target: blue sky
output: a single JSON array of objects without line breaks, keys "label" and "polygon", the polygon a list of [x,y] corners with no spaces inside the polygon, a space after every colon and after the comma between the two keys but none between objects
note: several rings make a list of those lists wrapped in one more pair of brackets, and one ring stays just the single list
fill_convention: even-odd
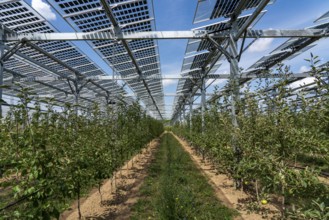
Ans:
[{"label": "blue sky", "polygon": [[[270,5],[266,8],[267,12],[253,29],[300,29],[314,25],[313,21],[329,10],[329,1],[323,0],[276,0],[274,4]],[[157,30],[161,30],[165,31],[172,30],[188,30],[214,22],[212,21],[205,22],[194,25],[192,23],[198,0],[153,0],[156,25]],[[185,52],[187,40],[158,40],[162,74],[168,76],[179,76]],[[255,43],[247,52],[243,54],[240,64],[241,68],[247,68],[263,56],[266,55],[287,39],[281,39],[277,40],[271,39],[262,39]],[[328,39],[323,39],[317,42],[317,46],[292,60],[284,63],[291,66],[292,71],[298,72],[307,70],[308,63],[303,60],[309,57],[310,51],[322,58],[324,62],[329,60],[329,55],[327,52]],[[53,13],[54,11],[45,4],[46,0],[26,0],[26,2],[32,5],[40,14],[45,16],[48,21],[61,31],[71,32],[72,30],[59,16]],[[76,44],[86,53],[91,56],[93,60],[110,74],[108,67],[98,56],[93,53],[88,45],[82,42]],[[175,93],[178,80],[164,80],[164,93]],[[167,116],[170,116],[174,97],[165,97],[166,108]],[[228,63],[224,61],[217,73],[228,73],[229,69]],[[225,80],[218,80],[212,85],[217,85],[221,87],[225,85]],[[207,93],[211,93],[214,87],[210,86]],[[308,81],[313,79],[307,79],[303,81]],[[215,0],[205,0],[209,2]],[[216,19],[219,21],[224,19]]]}]

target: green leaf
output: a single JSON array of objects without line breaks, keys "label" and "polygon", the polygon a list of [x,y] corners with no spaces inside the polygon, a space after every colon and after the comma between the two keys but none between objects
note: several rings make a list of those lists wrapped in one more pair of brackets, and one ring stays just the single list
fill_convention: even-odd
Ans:
[{"label": "green leaf", "polygon": [[13,191],[16,193],[20,193],[21,191],[20,187],[17,185],[14,187],[13,186]]},{"label": "green leaf", "polygon": [[12,87],[9,85],[0,85],[0,89],[10,89]]}]

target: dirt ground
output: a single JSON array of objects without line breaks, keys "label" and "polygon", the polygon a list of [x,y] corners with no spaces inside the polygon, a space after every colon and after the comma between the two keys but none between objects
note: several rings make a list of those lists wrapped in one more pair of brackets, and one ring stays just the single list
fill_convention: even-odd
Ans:
[{"label": "dirt ground", "polygon": [[[159,139],[156,139],[149,143],[148,147],[143,150],[141,154],[137,155],[125,164],[120,170],[115,173],[114,178],[105,181],[101,188],[101,196],[97,189],[93,189],[89,195],[81,199],[81,212],[84,219],[129,219],[131,211],[131,207],[139,200],[138,192],[147,174],[147,168],[154,157],[154,153],[159,143]],[[246,207],[253,198],[243,191],[235,189],[233,180],[224,174],[219,174],[211,163],[202,160],[202,157],[196,154],[186,141],[173,134],[183,147],[190,155],[195,164],[207,179],[209,183],[214,189],[217,197],[227,207],[236,209],[242,214],[235,219],[252,220],[271,219],[275,216],[281,215],[279,210],[272,204],[263,205],[261,211],[257,213],[250,213]],[[60,220],[69,219],[78,219],[77,201],[71,206],[71,210],[62,213]]]},{"label": "dirt ground", "polygon": [[[114,174],[114,178],[105,180],[101,188],[101,196],[96,187],[88,195],[81,199],[81,211],[83,219],[123,219],[129,219],[132,207],[139,200],[138,192],[147,174],[147,168],[154,158],[154,153],[159,143],[159,139],[155,139],[139,154],[134,157],[123,166]],[[217,197],[227,207],[236,209],[240,212],[241,216],[237,217],[236,220],[244,219],[245,220],[251,220],[270,219],[275,215],[279,215],[279,210],[271,204],[263,205],[261,211],[269,213],[265,218],[262,214],[250,213],[246,210],[246,205],[251,200],[251,196],[242,191],[236,190],[232,179],[223,174],[219,174],[210,163],[206,161],[202,161],[202,157],[195,153],[186,141],[173,134],[173,135],[190,155],[195,164],[207,179],[210,185],[214,188]],[[78,219],[77,201],[76,200],[69,210],[62,213],[60,219]],[[320,177],[319,179],[323,182],[329,184],[328,179]],[[9,180],[0,177],[0,181]]]},{"label": "dirt ground", "polygon": [[[101,195],[99,194],[98,189],[93,189],[89,195],[82,199],[81,204],[82,219],[121,219],[119,220],[129,219],[130,215],[130,208],[138,201],[138,191],[143,182],[143,181],[147,174],[147,169],[146,169],[151,162],[156,148],[159,144],[159,139],[156,139],[150,142],[147,148],[143,149],[142,153],[138,154],[129,161],[118,171],[114,174],[114,178],[105,181],[101,188]],[[78,219],[77,201],[72,205],[71,210],[63,212],[60,219],[64,220],[65,219],[72,220]]]},{"label": "dirt ground", "polygon": [[329,179],[325,177],[318,177],[321,182],[325,184],[329,185]]},{"label": "dirt ground", "polygon": [[270,204],[264,205],[262,207],[264,213],[268,212],[269,214],[263,217],[262,214],[253,213],[249,213],[245,209],[245,205],[248,204],[251,198],[250,196],[244,192],[235,189],[233,180],[228,178],[225,174],[218,174],[217,172],[210,163],[202,161],[202,157],[196,154],[192,149],[187,142],[183,140],[174,134],[173,134],[178,141],[180,142],[184,149],[186,151],[190,154],[192,159],[204,175],[208,178],[209,182],[213,187],[219,200],[223,201],[224,205],[228,207],[236,209],[240,212],[241,216],[237,217],[236,220],[240,219],[249,220],[271,219],[275,214],[280,214],[277,208]]}]

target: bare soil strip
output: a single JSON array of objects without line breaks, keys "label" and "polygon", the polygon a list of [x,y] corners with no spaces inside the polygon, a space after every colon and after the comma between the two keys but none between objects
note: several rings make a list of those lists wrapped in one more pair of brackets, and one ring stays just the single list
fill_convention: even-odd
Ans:
[{"label": "bare soil strip", "polygon": [[271,219],[276,213],[276,215],[280,214],[279,210],[275,206],[268,204],[263,206],[264,210],[263,214],[267,212],[271,213],[266,216],[262,215],[262,213],[249,213],[245,208],[246,203],[248,203],[251,199],[250,195],[246,194],[245,192],[241,191],[235,189],[233,180],[228,178],[225,174],[218,174],[217,172],[210,163],[204,162],[202,161],[202,157],[196,154],[192,149],[187,142],[183,140],[174,134],[172,135],[178,140],[185,150],[190,154],[192,159],[205,176],[209,179],[209,182],[214,189],[219,200],[223,201],[223,204],[230,208],[235,208],[240,212],[241,216],[237,217],[236,219],[252,220]]},{"label": "bare soil strip", "polygon": [[[143,181],[147,174],[147,169],[146,169],[153,159],[154,153],[159,143],[159,139],[156,139],[151,142],[148,145],[142,152],[134,157],[129,161],[119,170],[114,174],[114,178],[106,180],[101,187],[102,201],[98,189],[93,189],[89,195],[86,198],[82,199],[81,212],[84,219],[129,219],[130,213],[130,208],[136,203],[139,198],[137,193]],[[62,214],[60,219],[78,219],[78,215],[77,202],[71,206],[71,211],[67,211]]]},{"label": "bare soil strip", "polygon": [[319,176],[318,179],[323,183],[329,185],[329,178],[325,177],[323,177]]}]

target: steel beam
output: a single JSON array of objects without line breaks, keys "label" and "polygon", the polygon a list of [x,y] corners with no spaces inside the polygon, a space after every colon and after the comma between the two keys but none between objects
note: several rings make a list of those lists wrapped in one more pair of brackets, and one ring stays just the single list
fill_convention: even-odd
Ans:
[{"label": "steel beam", "polygon": [[[209,36],[215,39],[225,39],[229,37],[229,32],[225,31],[220,32],[216,33],[208,33],[208,31],[202,30],[193,30],[189,31],[160,31],[138,32],[117,32],[113,33],[108,31],[106,32],[101,32],[83,33],[81,32],[65,33],[5,33],[5,41],[20,41],[24,39],[28,41],[70,41],[103,40],[130,40],[153,39],[205,39]],[[314,38],[329,37],[328,33],[320,29],[304,29],[302,30],[247,30],[246,38],[288,38],[301,37]],[[240,35],[239,38],[243,38]]]},{"label": "steel beam", "polygon": [[[237,56],[238,58],[237,45],[237,41],[234,40],[233,35],[232,35],[229,41],[230,41],[230,47],[229,47],[231,55],[232,58],[230,64],[231,85],[232,89],[231,92],[232,100],[231,98],[231,103],[232,109],[231,107],[232,113],[232,123],[235,128],[238,128],[237,115],[238,110],[236,105],[240,98],[239,93],[239,88],[240,90],[239,83],[239,66]],[[235,146],[234,147],[234,151],[236,151],[237,150]]]},{"label": "steel beam", "polygon": [[[299,38],[303,37],[308,38],[316,38],[327,37],[329,36],[328,32],[324,29],[305,29],[301,30],[248,30],[246,36],[246,38]],[[243,36],[239,36],[240,39]],[[213,37],[216,38],[216,36]]]},{"label": "steel beam", "polygon": [[192,133],[192,125],[193,127],[192,123],[193,105],[193,97],[194,96],[190,95],[189,108],[189,122],[190,136]]},{"label": "steel beam", "polygon": [[252,14],[248,19],[237,32],[236,37],[235,35],[235,40],[238,40],[243,34],[257,18],[262,11],[268,4],[271,1],[269,0],[262,0],[259,4],[255,11]]},{"label": "steel beam", "polygon": [[186,115],[186,109],[184,105],[183,110],[183,122],[185,125]]},{"label": "steel beam", "polygon": [[206,107],[205,109],[206,105],[206,95],[205,80],[206,79],[202,78],[201,93],[201,125],[202,133],[204,136],[205,130],[205,115]]},{"label": "steel beam", "polygon": [[[2,97],[3,91],[2,91],[4,71],[4,63],[1,59],[0,62],[0,119],[2,119],[2,99],[3,101]],[[0,57],[3,57],[4,53],[4,41],[2,41],[4,38],[4,29],[2,28],[0,28]]]},{"label": "steel beam", "polygon": [[0,61],[3,62],[4,62],[10,59],[10,57],[12,57],[20,48],[24,46],[24,43],[20,42],[17,42],[16,44],[5,53],[1,56],[0,57]]}]

